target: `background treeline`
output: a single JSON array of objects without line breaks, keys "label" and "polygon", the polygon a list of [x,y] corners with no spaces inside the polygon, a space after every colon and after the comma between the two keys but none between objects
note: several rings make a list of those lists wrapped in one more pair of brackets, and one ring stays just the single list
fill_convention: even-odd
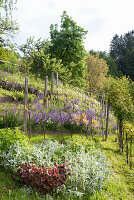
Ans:
[{"label": "background treeline", "polygon": [[[18,48],[21,53],[21,57],[18,53],[14,48],[15,44],[11,44],[10,36],[12,36],[16,33],[18,29],[18,25],[12,20],[11,16],[11,12],[13,8],[13,4],[9,1],[9,8],[4,12],[6,13],[5,17],[0,16],[1,20],[0,39],[0,60],[4,60],[13,63],[17,63],[25,69],[30,72],[43,79],[47,75],[51,78],[51,72],[59,72],[59,79],[63,82],[67,82],[75,86],[80,87],[85,87],[91,90],[99,90],[103,88],[105,81],[106,77],[110,75],[114,77],[121,77],[125,75],[133,80],[134,78],[134,32],[133,30],[123,35],[119,36],[116,34],[111,41],[110,48],[109,52],[95,51],[94,50],[86,51],[84,45],[84,40],[86,36],[87,32],[82,27],[78,26],[76,22],[64,11],[61,17],[60,29],[57,24],[50,25],[50,39],[40,39],[35,40],[34,35],[27,39],[26,43],[19,46]],[[2,6],[3,1],[1,1]]]}]

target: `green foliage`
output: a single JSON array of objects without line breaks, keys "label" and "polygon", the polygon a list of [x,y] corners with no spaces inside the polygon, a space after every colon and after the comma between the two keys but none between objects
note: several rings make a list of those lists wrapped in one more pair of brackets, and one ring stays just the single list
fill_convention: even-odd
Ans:
[{"label": "green foliage", "polygon": [[20,29],[19,28],[18,24],[14,21],[14,22],[9,19],[10,18],[6,19],[0,15],[0,47],[7,46],[9,46],[10,43],[9,36],[12,37],[15,33],[16,32]]},{"label": "green foliage", "polygon": [[123,126],[124,133],[127,133],[129,135],[134,135],[134,125],[127,122],[125,122]]},{"label": "green foliage", "polygon": [[134,30],[131,31],[125,34],[120,36],[116,34],[113,38],[111,42],[110,49],[110,55],[115,59],[118,66],[118,71],[121,71],[122,74],[128,76],[133,80],[134,80]]},{"label": "green foliage", "polygon": [[85,54],[85,50],[83,45],[83,41],[87,32],[82,28],[76,24],[77,23],[73,21],[72,18],[67,15],[65,11],[64,11],[61,17],[61,22],[60,31],[58,31],[58,26],[57,24],[53,25],[50,26],[50,32],[51,44],[52,44],[49,49],[49,51],[52,57],[56,57],[57,59],[61,59],[64,67],[68,68],[69,72],[71,72],[71,79],[77,80],[78,79],[84,77],[85,69],[85,64],[84,60]]},{"label": "green foliage", "polygon": [[4,8],[5,11],[7,16],[9,16],[10,14],[10,17],[14,8],[14,6],[17,2],[17,0],[0,0],[0,7]]},{"label": "green foliage", "polygon": [[1,112],[0,119],[0,128],[3,128],[8,127],[13,128],[18,126],[22,126],[23,124],[22,120],[21,122],[19,118],[18,119],[19,112],[18,114],[19,111],[15,113],[16,112],[11,111],[13,112],[6,113],[8,112],[5,112],[5,116],[4,114],[3,116]]},{"label": "green foliage", "polygon": [[[3,60],[1,61],[0,61],[0,69],[6,71],[10,70],[8,71],[11,73],[19,72],[18,71],[18,66],[16,65],[18,62],[19,56],[14,50],[10,50],[6,48],[2,47],[0,47],[0,60]],[[6,61],[8,63],[2,62],[2,61]]]},{"label": "green foliage", "polygon": [[[0,60],[9,61],[9,57],[10,53],[8,49],[4,49],[3,47],[0,47]],[[0,63],[2,64],[1,61]]]},{"label": "green foliage", "polygon": [[24,133],[17,128],[15,129],[11,129],[7,128],[9,129],[0,129],[0,148],[1,152],[8,151],[8,150],[10,147],[11,146],[17,142],[19,141],[20,144],[25,144],[23,143],[28,141],[28,139],[24,134]]},{"label": "green foliage", "polygon": [[134,101],[134,81],[132,81],[130,85],[130,91]]},{"label": "green foliage", "polygon": [[106,87],[105,89],[107,93],[107,99],[110,103],[114,112],[114,114],[117,118],[118,119],[119,131],[120,137],[119,135],[120,146],[120,150],[122,153],[123,149],[123,139],[122,134],[123,122],[127,120],[129,121],[133,121],[134,115],[134,104],[130,91],[130,84],[129,79],[125,77],[121,78],[116,78],[116,79],[109,77],[109,79],[107,79]]},{"label": "green foliage", "polygon": [[27,70],[28,70],[34,74],[35,74],[37,78],[39,77],[43,79],[45,79],[45,76],[51,77],[52,72],[58,72],[59,79],[62,80],[66,81],[70,75],[69,71],[65,66],[64,68],[60,60],[55,58],[51,58],[50,54],[48,53],[48,49],[50,45],[48,41],[43,40],[39,39],[36,41],[34,41],[34,37],[30,37],[29,39],[28,37],[26,44],[21,45],[20,48],[24,55],[23,59],[26,66],[27,66]]},{"label": "green foliage", "polygon": [[134,106],[132,98],[130,91],[130,84],[129,79],[125,77],[121,78],[117,78],[115,79],[111,77],[110,76],[107,80],[105,89],[107,93],[107,99],[110,99],[110,103],[113,109],[115,116],[119,119],[123,120],[127,119],[131,121],[133,120],[133,114],[134,116],[133,110],[134,112]]},{"label": "green foliage", "polygon": [[[12,0],[0,0],[0,10],[1,8],[3,12],[0,13],[0,47],[7,46],[14,46],[13,44],[11,45],[10,40],[9,38],[11,37],[18,31],[19,27],[17,23],[17,22],[12,20],[12,12],[14,8],[15,3],[16,5],[17,0],[16,1]],[[2,15],[3,13],[3,17]]]}]

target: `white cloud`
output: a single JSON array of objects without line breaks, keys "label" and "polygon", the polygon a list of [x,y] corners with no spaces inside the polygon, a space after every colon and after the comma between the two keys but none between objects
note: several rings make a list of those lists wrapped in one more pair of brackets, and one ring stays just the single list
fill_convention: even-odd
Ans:
[{"label": "white cloud", "polygon": [[78,25],[82,27],[86,30],[89,30],[85,42],[85,46],[87,50],[93,49],[96,50],[108,50],[110,43],[114,34],[123,34],[134,29],[134,22],[133,24],[134,14],[133,10],[134,4],[133,0],[100,0],[83,0],[81,1],[75,0],[28,0],[30,1],[24,0],[18,0],[17,9],[19,10],[15,11],[15,16],[17,17],[18,21],[21,26],[21,30],[20,34],[16,37],[17,42],[20,43],[26,41],[27,37],[34,35],[37,37],[43,37],[43,39],[49,38],[49,28],[51,24],[58,23],[60,26],[60,17],[65,9],[68,15],[72,17],[73,20],[77,22]]}]

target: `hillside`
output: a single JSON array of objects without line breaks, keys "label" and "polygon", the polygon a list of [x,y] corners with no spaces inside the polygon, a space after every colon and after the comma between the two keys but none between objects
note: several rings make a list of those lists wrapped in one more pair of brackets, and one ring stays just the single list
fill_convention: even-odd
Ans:
[{"label": "hillside", "polygon": [[[29,75],[29,88],[27,110],[27,123],[29,144],[26,146],[23,138],[22,147],[17,146],[13,140],[12,132],[10,130],[10,136],[6,135],[9,132],[3,132],[10,128],[14,131],[15,127],[19,127],[17,139],[16,137],[15,140],[21,141],[21,136],[19,130],[24,130],[25,102],[24,94],[25,82],[24,74],[11,74],[1,70],[1,86],[0,90],[1,112],[0,116],[1,144],[3,140],[9,138],[13,145],[8,149],[9,153],[5,157],[5,153],[1,154],[1,163],[8,172],[0,168],[0,175],[2,182],[0,186],[1,191],[0,196],[2,200],[9,199],[24,199],[24,194],[26,199],[63,199],[67,195],[72,199],[81,198],[86,200],[101,199],[133,199],[134,195],[133,184],[134,176],[133,169],[131,169],[124,158],[126,156],[125,152],[121,153],[118,150],[117,134],[116,125],[116,119],[110,110],[109,132],[108,141],[104,142],[105,116],[105,106],[98,101],[100,98],[95,94],[91,96],[80,89],[71,87],[68,85],[58,84],[58,89],[55,81],[54,86],[53,94],[51,94],[51,81],[48,82],[48,94],[46,98],[44,96],[44,81],[35,78]],[[39,158],[41,162],[45,162],[45,165],[52,166],[57,162],[59,164],[69,160],[73,154],[74,156],[70,168],[72,175],[72,180],[67,182],[71,186],[61,192],[43,196],[35,190],[31,190],[27,187],[19,186],[18,182],[12,180],[12,177],[10,171],[14,171],[16,168],[16,163],[23,163],[28,162],[32,163],[31,158],[32,155],[36,156],[36,163]],[[44,150],[44,155],[48,156],[46,161],[39,157],[39,152],[34,152],[30,153],[29,149],[31,145],[36,149],[36,144],[39,148],[45,138],[49,149]],[[92,186],[90,189],[83,181],[83,187],[78,178],[74,176],[75,172],[73,170],[72,166],[75,166],[75,169],[81,178],[85,175],[85,180],[90,181],[85,171],[92,170],[96,172],[89,176]],[[91,158],[95,160],[92,162],[88,159],[88,167],[86,163],[87,156],[91,156]],[[74,187],[72,183],[75,179],[76,184],[75,187],[78,187],[78,191],[74,191]],[[28,157],[22,153],[22,149],[27,152]],[[109,177],[107,177],[109,169],[111,174]],[[19,156],[18,158],[16,152],[19,151]],[[24,159],[25,156],[25,161],[19,159],[19,157]],[[77,162],[75,161],[81,158],[81,161]],[[14,148],[18,150],[13,153]],[[81,162],[81,168],[79,168],[79,163]],[[49,140],[54,142],[49,144]],[[102,183],[102,187],[98,185]],[[17,134],[17,131],[13,132]]]}]

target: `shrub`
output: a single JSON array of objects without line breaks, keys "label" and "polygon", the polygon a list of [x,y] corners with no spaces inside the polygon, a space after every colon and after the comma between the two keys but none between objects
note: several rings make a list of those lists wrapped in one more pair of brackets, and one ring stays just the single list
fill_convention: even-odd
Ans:
[{"label": "shrub", "polygon": [[24,144],[24,142],[28,142],[28,138],[26,137],[22,131],[17,128],[13,129],[9,129],[10,128],[6,129],[0,129],[0,148],[1,152],[6,151],[8,151],[10,146],[17,142],[18,141],[21,143],[19,144]]},{"label": "shrub", "polygon": [[14,128],[15,127],[22,126],[23,124],[23,120],[19,115],[21,114],[21,110],[19,113],[19,110],[10,110],[10,112],[6,112],[6,114],[4,113],[5,114],[1,114],[0,119],[0,128],[2,128],[2,129],[6,127]]},{"label": "shrub", "polygon": [[34,165],[29,165],[29,163],[27,163],[27,164],[19,166],[17,173],[15,173],[13,177],[16,179],[18,179],[19,177],[20,182],[26,184],[26,185],[37,189],[41,192],[46,194],[54,191],[59,187],[60,188],[66,182],[68,175],[70,175],[69,171],[71,170],[67,169],[65,164],[59,165],[57,165],[51,168],[45,167],[37,167]]}]

